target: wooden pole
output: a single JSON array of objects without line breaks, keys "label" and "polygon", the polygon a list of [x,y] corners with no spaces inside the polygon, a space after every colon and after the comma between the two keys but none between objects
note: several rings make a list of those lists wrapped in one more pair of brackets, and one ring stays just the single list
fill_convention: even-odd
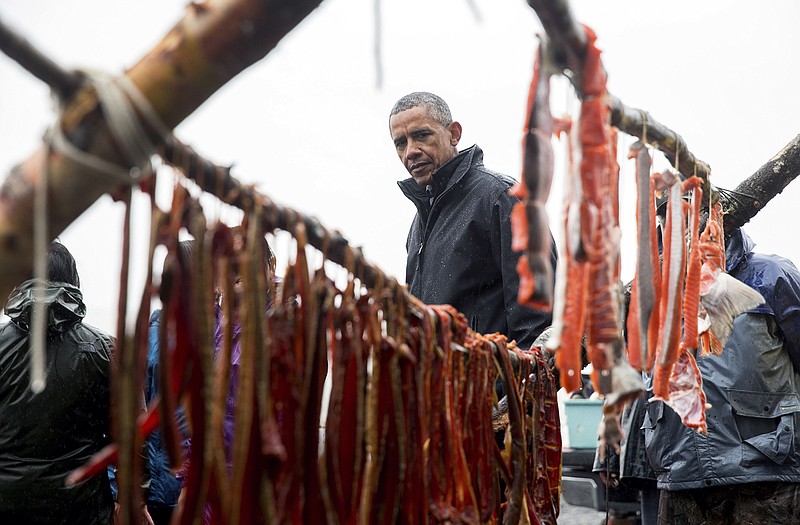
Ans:
[{"label": "wooden pole", "polygon": [[[729,233],[745,224],[800,174],[800,136],[798,136],[758,170],[730,192],[721,192],[719,196],[726,214],[725,221],[725,232]],[[709,185],[710,166],[691,152],[679,134],[654,119],[645,111],[625,106],[618,98],[609,95],[609,106],[611,110],[611,124],[628,134],[642,139],[646,128],[647,142],[661,151],[674,166],[677,154],[679,164],[678,169],[686,177],[697,175],[704,179],[704,192],[717,191]],[[564,71],[580,96],[580,77],[582,72],[586,46],[586,35],[573,16],[567,0],[528,0],[528,4],[536,13],[549,37],[549,57],[554,66]]]},{"label": "wooden pole", "polygon": [[68,97],[81,86],[83,79],[81,75],[75,72],[70,72],[63,69],[57,64],[40,52],[26,39],[20,35],[0,19],[0,50],[18,63],[30,73],[47,84],[62,98]]},{"label": "wooden pole", "polygon": [[[155,47],[125,74],[147,100],[166,128],[172,129],[224,84],[243,70],[265,56],[283,37],[320,4],[322,0],[208,0],[189,4],[183,17]],[[47,233],[53,239],[101,196],[119,186],[119,180],[93,173],[61,153],[43,145],[32,156],[11,170],[0,188],[0,297],[4,297],[27,276],[32,266],[33,212],[34,194],[47,172],[48,204]],[[66,96],[58,125],[70,143],[82,151],[118,165],[125,165],[119,146],[114,141],[99,105],[97,93],[91,84],[81,85],[80,80],[49,77],[45,73],[59,70],[51,61],[41,60],[42,54],[28,53],[26,67]],[[4,50],[26,48],[24,39],[9,39],[10,29],[3,25],[1,42]],[[156,130],[148,127],[152,140],[157,144],[161,139]],[[12,59],[26,60],[25,53],[12,53]]]},{"label": "wooden pole", "polygon": [[686,177],[696,175],[702,178],[705,182],[704,192],[709,191],[708,180],[710,173],[710,166],[702,160],[696,158],[680,135],[656,120],[646,111],[625,106],[618,98],[611,96],[609,100],[609,106],[611,110],[611,124],[627,134],[641,138],[646,134],[647,143],[662,151],[671,164],[675,166],[676,154],[679,162],[678,170]]},{"label": "wooden pole", "polygon": [[730,233],[748,222],[773,198],[782,192],[784,188],[800,174],[800,134],[793,139],[779,152],[749,177],[742,182],[732,192],[723,192],[721,196],[725,212],[724,227],[726,234]]}]

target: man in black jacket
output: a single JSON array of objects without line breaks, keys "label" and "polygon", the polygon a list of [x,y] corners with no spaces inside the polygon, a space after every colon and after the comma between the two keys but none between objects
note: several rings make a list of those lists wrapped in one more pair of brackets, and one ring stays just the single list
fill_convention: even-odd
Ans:
[{"label": "man in black jacket", "polygon": [[[82,322],[86,310],[79,287],[79,279],[75,262],[68,250],[58,242],[53,242],[49,250],[47,280],[28,279],[12,292],[4,311],[12,320],[0,328],[0,523],[35,525],[53,524],[98,525],[111,523],[114,504],[107,475],[96,476],[75,487],[65,487],[65,478],[109,442],[109,377],[112,343],[110,336]],[[46,306],[45,385],[41,392],[35,394],[30,385],[30,357],[32,314],[36,305]]]},{"label": "man in black jacket", "polygon": [[[500,332],[526,349],[551,322],[550,314],[520,306],[516,301],[519,285],[516,267],[519,254],[512,252],[510,214],[517,199],[507,193],[515,180],[484,168],[482,150],[476,145],[459,152],[457,146],[461,138],[462,126],[452,119],[448,105],[438,96],[425,92],[415,92],[401,98],[392,109],[390,116],[390,131],[398,156],[412,177],[397,183],[403,192],[418,208],[407,241],[406,281],[412,294],[428,304],[451,304],[466,316],[471,328],[481,333]],[[555,267],[555,252],[551,250],[553,267]]]}]

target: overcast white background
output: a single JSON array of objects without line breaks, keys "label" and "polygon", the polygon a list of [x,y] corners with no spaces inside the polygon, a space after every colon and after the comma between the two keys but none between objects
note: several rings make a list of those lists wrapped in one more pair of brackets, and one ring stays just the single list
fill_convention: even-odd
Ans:
[{"label": "overcast white background", "polygon": [[[404,242],[414,210],[394,182],[407,176],[388,137],[388,113],[395,100],[410,91],[427,90],[443,96],[465,129],[461,146],[481,145],[487,166],[518,178],[521,158],[520,135],[539,21],[524,0],[475,0],[479,18],[466,0],[381,0],[383,87],[376,88],[374,0],[327,0],[265,58],[228,84],[176,129],[177,135],[211,160],[235,166],[234,175],[279,202],[320,218],[327,227],[339,229],[353,244],[362,246],[368,259],[403,281],[405,264]],[[570,2],[577,18],[597,31],[611,91],[627,105],[647,110],[656,119],[680,133],[697,157],[711,164],[713,183],[732,189],[779,151],[800,132],[800,70],[795,62],[800,45],[800,4],[791,0],[763,2],[674,0],[670,2],[581,0]],[[73,0],[4,0],[0,5],[0,16],[62,65],[120,73],[137,62],[183,14],[184,0]],[[105,196],[59,237],[77,258],[90,322],[109,331],[115,330],[121,233],[122,206]],[[5,57],[0,58],[0,177],[33,152],[54,116],[47,88]],[[798,264],[800,255],[795,229],[800,183],[794,182],[745,228],[763,253],[781,253]],[[623,276],[630,277],[633,260],[632,166],[622,168],[624,245]],[[554,232],[558,235],[562,166],[559,162],[549,205]],[[565,82],[554,82],[554,113],[559,114],[575,105]],[[236,215],[218,206],[209,206],[209,215],[233,221]],[[284,260],[290,249],[287,240],[277,239],[275,248]],[[143,269],[146,253],[140,250],[135,268]],[[139,213],[137,223],[144,224],[148,216]]]}]

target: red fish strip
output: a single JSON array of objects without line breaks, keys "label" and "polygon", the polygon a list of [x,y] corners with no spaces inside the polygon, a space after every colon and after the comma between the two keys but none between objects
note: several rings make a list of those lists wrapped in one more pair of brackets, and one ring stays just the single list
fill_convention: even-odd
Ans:
[{"label": "red fish strip", "polygon": [[707,434],[706,407],[707,409],[706,397],[702,387],[702,376],[692,353],[681,345],[678,357],[673,367],[669,382],[670,397],[667,403],[681,418],[684,425],[697,430],[701,433]]},{"label": "red fish strip", "polygon": [[664,278],[662,282],[661,312],[662,326],[659,336],[655,371],[653,379],[654,397],[659,400],[669,400],[669,380],[673,365],[678,358],[680,343],[683,288],[686,270],[685,259],[685,208],[679,179],[674,175],[669,181],[669,195],[664,243],[665,260],[664,265]]},{"label": "red fish strip", "polygon": [[698,177],[692,177],[683,182],[683,191],[692,191],[690,222],[690,251],[687,264],[683,311],[684,327],[683,339],[685,348],[695,350],[698,346],[698,317],[700,298],[700,282],[701,264],[699,247],[700,207],[703,193],[702,188],[702,180]]},{"label": "red fish strip", "polygon": [[628,361],[637,370],[647,369],[649,360],[648,356],[656,349],[649,346],[648,334],[651,318],[656,305],[654,270],[659,261],[653,258],[651,251],[654,222],[653,193],[650,175],[651,158],[644,143],[640,141],[631,146],[629,158],[636,158],[637,201],[636,205],[637,221],[637,238],[639,250],[637,257],[636,272],[631,292],[630,307],[627,318]]},{"label": "red fish strip", "polygon": [[547,311],[552,309],[553,273],[550,261],[550,233],[545,205],[549,194],[553,175],[553,154],[551,140],[553,132],[553,121],[549,105],[549,91],[550,75],[542,66],[542,46],[540,45],[535,59],[533,76],[529,92],[523,142],[523,163],[522,182],[510,191],[523,200],[514,207],[512,214],[512,246],[514,250],[524,252],[517,267],[521,282],[518,294],[518,303]]}]

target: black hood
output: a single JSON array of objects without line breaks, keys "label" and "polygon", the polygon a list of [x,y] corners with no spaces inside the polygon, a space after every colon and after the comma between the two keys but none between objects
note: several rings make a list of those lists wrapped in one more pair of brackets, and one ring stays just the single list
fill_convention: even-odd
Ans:
[{"label": "black hood", "polygon": [[40,303],[45,305],[48,317],[48,330],[51,335],[64,333],[73,324],[82,320],[86,313],[86,307],[82,300],[82,293],[78,287],[62,282],[55,282],[36,279],[32,279],[25,282],[11,292],[5,308],[5,312],[14,324],[24,331],[29,332],[34,305]]}]

